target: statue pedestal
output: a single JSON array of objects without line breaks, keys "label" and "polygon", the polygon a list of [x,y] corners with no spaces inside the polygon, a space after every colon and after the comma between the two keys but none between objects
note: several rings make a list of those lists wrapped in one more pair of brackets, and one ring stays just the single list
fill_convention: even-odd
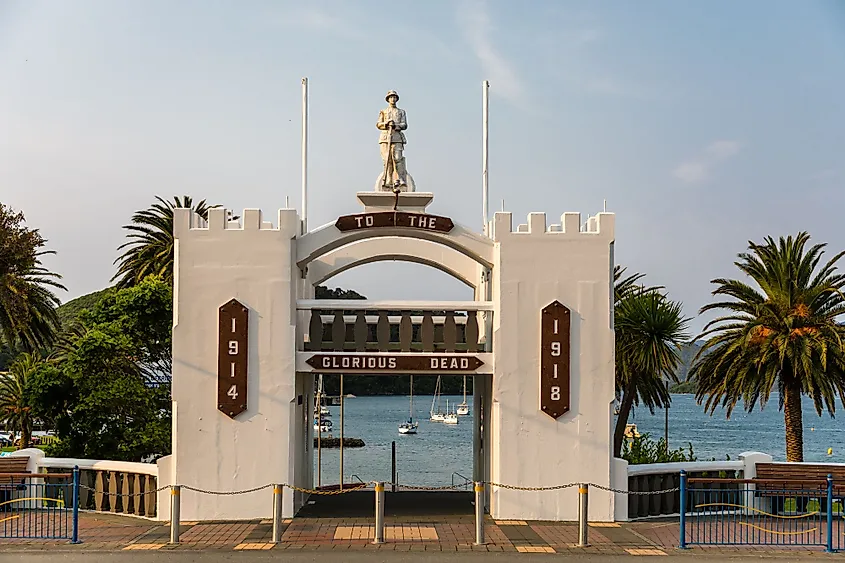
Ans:
[{"label": "statue pedestal", "polygon": [[[400,187],[402,192],[416,192],[415,182],[413,178],[407,171],[405,177],[406,181],[406,185]],[[373,190],[374,191],[378,192],[383,190],[383,183],[384,172],[379,174]]]},{"label": "statue pedestal", "polygon": [[[364,206],[364,211],[368,213],[370,212],[393,211],[396,200],[396,195],[391,192],[357,192],[357,200]],[[398,205],[396,210],[406,212],[425,213],[426,208],[434,199],[433,193],[423,192],[400,192]]]}]

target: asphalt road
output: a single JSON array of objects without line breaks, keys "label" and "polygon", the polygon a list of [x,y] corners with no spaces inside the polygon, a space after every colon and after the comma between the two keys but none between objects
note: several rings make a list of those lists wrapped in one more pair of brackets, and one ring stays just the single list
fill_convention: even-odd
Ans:
[{"label": "asphalt road", "polygon": [[3,553],[0,546],[0,563],[162,563],[238,563],[242,562],[319,563],[335,562],[352,563],[399,563],[480,562],[484,561],[533,563],[560,560],[571,562],[617,562],[650,559],[666,563],[707,561],[713,563],[747,561],[752,557],[780,561],[817,561],[829,558],[821,554],[796,554],[792,556],[775,556],[757,555],[751,550],[741,556],[707,555],[698,552],[685,554],[654,557],[635,557],[629,556],[498,553],[465,552],[452,554],[440,552],[366,552],[346,551],[334,553],[324,551],[307,553],[286,550],[275,552],[149,552],[82,552],[74,553],[54,551],[42,552]]}]

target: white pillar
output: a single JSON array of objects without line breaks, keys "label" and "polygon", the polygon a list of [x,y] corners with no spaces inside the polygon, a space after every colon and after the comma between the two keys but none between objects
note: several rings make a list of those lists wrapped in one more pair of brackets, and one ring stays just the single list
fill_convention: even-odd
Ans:
[{"label": "white pillar", "polygon": [[[756,465],[759,463],[770,463],[774,460],[771,455],[760,452],[744,452],[738,455],[739,461],[743,462],[743,479],[752,479],[756,478]],[[750,506],[758,510],[766,512],[771,512],[771,497],[756,496],[754,492],[756,491],[756,485],[752,484],[748,484],[746,490],[747,497],[743,499],[743,505],[750,501]],[[750,514],[752,510],[745,510],[745,514]]]},{"label": "white pillar", "polygon": [[[526,225],[514,230],[510,213],[495,213],[491,235],[496,243],[495,274],[492,284],[495,313],[493,320],[495,367],[492,383],[493,407],[489,421],[493,432],[492,481],[506,485],[547,487],[568,483],[590,483],[609,488],[613,466],[611,404],[614,399],[614,338],[611,322],[612,271],[611,246],[614,240],[614,214],[602,213],[588,220],[589,229],[581,233],[579,213],[562,215],[560,223],[547,227],[544,213],[530,213]],[[540,411],[540,330],[542,309],[557,300],[571,311],[570,363],[570,411],[555,419]],[[518,491],[494,487],[490,512],[495,519],[571,521],[577,517],[577,488],[547,491]],[[615,515],[613,494],[593,487],[589,507],[591,521],[612,521]]]},{"label": "white pillar", "polygon": [[[263,221],[260,210],[245,209],[240,224],[227,220],[226,209],[210,209],[207,228],[193,228],[189,209],[174,210],[175,261],[172,394],[173,402],[173,446],[170,458],[172,483],[215,491],[241,490],[276,483],[295,482],[297,451],[303,447],[295,432],[304,405],[299,405],[295,374],[295,295],[300,276],[296,261],[294,240],[300,230],[300,220],[295,210],[279,210],[277,228]],[[247,410],[232,418],[217,409],[219,307],[234,298],[249,309]],[[261,493],[227,496],[190,493],[182,499],[181,514],[184,521],[270,518],[273,510],[268,490]],[[293,495],[284,495],[284,517],[293,516]]]}]

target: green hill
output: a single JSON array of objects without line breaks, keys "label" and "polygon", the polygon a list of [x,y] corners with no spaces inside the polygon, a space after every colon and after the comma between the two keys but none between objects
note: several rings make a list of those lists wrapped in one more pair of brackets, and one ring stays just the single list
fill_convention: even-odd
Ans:
[{"label": "green hill", "polygon": [[[59,306],[56,310],[60,320],[62,327],[70,326],[83,309],[91,309],[102,297],[115,290],[112,288],[107,288],[102,290],[83,295],[67,302]],[[0,371],[6,371],[14,356],[11,350],[5,346],[0,346]]]},{"label": "green hill", "polygon": [[689,380],[689,373],[694,359],[703,346],[703,342],[699,341],[695,341],[682,346],[679,351],[681,362],[678,371],[678,379],[680,383],[670,385],[670,393],[690,393],[695,394],[697,387],[695,382]]},{"label": "green hill", "polygon": [[94,307],[98,301],[110,293],[114,291],[114,288],[105,288],[105,289],[87,294],[76,298],[63,304],[56,309],[63,327],[70,326],[83,309],[90,309]]}]

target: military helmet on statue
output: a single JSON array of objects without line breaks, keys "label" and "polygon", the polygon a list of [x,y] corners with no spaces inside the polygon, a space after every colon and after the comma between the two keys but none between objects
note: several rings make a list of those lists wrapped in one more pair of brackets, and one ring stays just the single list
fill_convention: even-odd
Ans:
[{"label": "military helmet on statue", "polygon": [[394,90],[389,90],[385,97],[386,102],[387,100],[388,102],[391,96],[395,96],[398,102],[399,98],[399,97],[398,93]]}]

